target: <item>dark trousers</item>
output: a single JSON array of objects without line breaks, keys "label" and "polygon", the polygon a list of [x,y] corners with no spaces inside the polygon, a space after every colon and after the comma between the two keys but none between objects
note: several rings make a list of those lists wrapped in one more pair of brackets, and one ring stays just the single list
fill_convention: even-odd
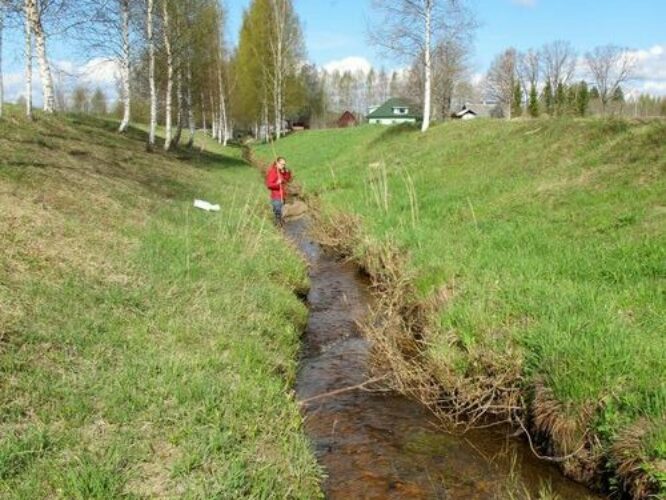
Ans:
[{"label": "dark trousers", "polygon": [[277,200],[273,199],[275,200],[271,200],[272,209],[273,209],[275,223],[280,226],[283,225],[283,204],[282,200]]}]

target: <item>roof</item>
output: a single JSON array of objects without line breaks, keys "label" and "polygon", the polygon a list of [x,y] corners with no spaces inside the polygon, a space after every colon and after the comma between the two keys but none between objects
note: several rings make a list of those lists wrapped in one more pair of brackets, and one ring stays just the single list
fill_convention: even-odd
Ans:
[{"label": "roof", "polygon": [[477,114],[478,113],[471,109],[466,106],[462,106],[464,107],[458,112],[454,114],[454,116],[461,117],[467,114],[472,114],[476,116]]},{"label": "roof", "polygon": [[349,120],[357,121],[356,120],[356,118],[354,114],[349,111],[345,111],[340,117],[338,121]]},{"label": "roof", "polygon": [[340,117],[337,121],[338,126],[343,126],[354,125],[358,123],[356,118],[354,114],[349,111],[345,111]]},{"label": "roof", "polygon": [[[368,119],[397,118],[395,117],[406,118],[414,118],[419,119],[422,117],[412,111],[416,107],[410,102],[400,98],[391,98],[367,116]],[[397,107],[409,108],[410,112],[407,114],[395,115],[392,109]]]}]

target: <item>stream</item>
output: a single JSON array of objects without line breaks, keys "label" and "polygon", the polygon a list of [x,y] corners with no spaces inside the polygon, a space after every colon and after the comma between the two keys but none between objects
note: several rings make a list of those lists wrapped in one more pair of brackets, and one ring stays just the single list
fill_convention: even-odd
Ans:
[{"label": "stream", "polygon": [[305,256],[310,266],[311,288],[307,297],[310,313],[303,343],[296,393],[303,406],[306,430],[318,459],[326,474],[323,488],[329,499],[419,499],[510,499],[509,491],[515,492],[515,498],[527,498],[526,491],[535,499],[545,489],[561,499],[602,498],[592,494],[589,490],[565,478],[555,466],[537,459],[522,440],[509,438],[499,430],[471,431],[462,436],[446,432],[429,411],[417,402],[397,394],[355,390],[317,399],[312,398],[362,383],[372,376],[368,372],[369,344],[357,331],[356,321],[364,316],[373,303],[368,282],[355,265],[340,261],[325,252],[308,237],[308,218],[287,222],[286,232]]}]

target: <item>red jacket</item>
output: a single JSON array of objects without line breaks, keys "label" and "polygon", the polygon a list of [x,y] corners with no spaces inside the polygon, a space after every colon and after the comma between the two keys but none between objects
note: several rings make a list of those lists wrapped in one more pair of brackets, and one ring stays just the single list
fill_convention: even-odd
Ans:
[{"label": "red jacket", "polygon": [[[285,169],[281,173],[274,163],[269,169],[267,173],[265,182],[267,187],[270,191],[272,201],[273,200],[284,200],[286,196],[286,186],[291,180],[292,176],[291,172]],[[280,185],[279,181],[280,179],[282,182]]]}]

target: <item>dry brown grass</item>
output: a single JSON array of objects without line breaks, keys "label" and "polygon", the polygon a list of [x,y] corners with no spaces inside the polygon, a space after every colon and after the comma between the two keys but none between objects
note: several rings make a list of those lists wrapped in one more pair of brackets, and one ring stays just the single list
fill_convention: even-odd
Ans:
[{"label": "dry brown grass", "polygon": [[[323,215],[316,202],[310,198],[309,203],[315,222],[312,232],[318,242],[343,258],[353,260],[369,275],[376,298],[375,307],[359,325],[361,331],[372,343],[372,370],[374,375],[381,378],[382,389],[394,390],[418,400],[426,406],[449,428],[452,424],[463,431],[506,423],[530,433],[530,445],[539,457],[558,464],[566,475],[580,482],[599,488],[606,461],[598,438],[585,432],[598,409],[598,404],[589,404],[585,411],[573,414],[557,400],[550,389],[540,382],[534,387],[524,387],[522,352],[517,348],[500,353],[482,345],[467,350],[466,358],[471,360],[463,371],[456,369],[455,358],[445,362],[432,356],[430,339],[437,334],[437,345],[443,345],[442,332],[435,332],[434,321],[437,312],[451,301],[455,294],[455,284],[443,286],[427,300],[417,298],[407,263],[408,257],[389,242],[379,243],[363,236],[362,222],[358,216],[341,213]],[[624,480],[626,489],[636,498],[648,498],[655,488],[641,467],[646,458],[638,452],[645,429],[631,428],[614,448],[620,477]],[[452,332],[448,335],[449,355],[455,357],[456,350],[463,349],[457,336]],[[530,391],[535,395],[529,403],[525,399],[525,394]],[[633,458],[622,461],[621,456]]]},{"label": "dry brown grass", "polygon": [[[377,375],[391,374],[387,379],[392,389],[415,398],[427,406],[441,419],[466,429],[486,425],[490,422],[513,422],[515,416],[524,413],[520,398],[522,377],[520,357],[517,351],[499,354],[491,350],[478,349],[472,356],[474,361],[464,373],[458,372],[450,365],[433,362],[428,353],[429,340],[434,334],[433,322],[436,312],[450,300],[454,293],[453,286],[446,286],[426,301],[418,298],[413,284],[415,279],[409,271],[408,256],[389,241],[380,243],[361,236],[361,222],[358,217],[340,213],[325,215],[315,208],[314,236],[322,244],[342,257],[354,259],[370,277],[376,297],[376,305],[368,316],[359,326],[364,335],[372,341],[372,355],[374,371]],[[455,345],[456,340],[452,335],[450,342]]]},{"label": "dry brown grass", "polygon": [[[654,498],[654,492],[658,490],[659,486],[653,478],[657,476],[666,477],[666,462],[662,460],[651,460],[645,450],[645,439],[655,428],[654,424],[645,419],[641,419],[622,431],[620,435],[611,448],[612,455],[617,464],[617,474],[622,479],[624,488],[635,498]],[[657,474],[646,475],[646,464]]]}]

